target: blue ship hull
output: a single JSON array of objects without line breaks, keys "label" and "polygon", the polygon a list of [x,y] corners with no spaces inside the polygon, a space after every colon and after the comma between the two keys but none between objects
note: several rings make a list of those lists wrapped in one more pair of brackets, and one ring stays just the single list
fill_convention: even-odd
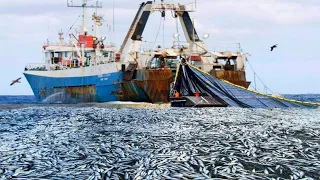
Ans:
[{"label": "blue ship hull", "polygon": [[29,83],[38,102],[43,103],[71,103],[94,102],[126,101],[143,102],[150,102],[150,101],[143,89],[138,84],[133,81],[125,82],[126,86],[133,90],[134,94],[130,96],[125,97],[121,95],[121,87],[123,83],[123,72],[115,72],[113,73],[93,76],[79,77],[58,78],[50,77],[40,76],[24,73],[25,76]]}]

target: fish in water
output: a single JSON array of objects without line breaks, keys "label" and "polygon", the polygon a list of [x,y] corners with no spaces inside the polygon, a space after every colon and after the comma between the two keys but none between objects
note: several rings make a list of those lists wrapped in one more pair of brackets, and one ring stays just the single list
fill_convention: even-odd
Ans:
[{"label": "fish in water", "polygon": [[0,111],[0,179],[35,179],[39,178],[58,179],[180,179],[208,179],[212,178],[229,179],[278,179],[302,178],[317,179],[320,175],[320,161],[318,157],[319,141],[319,124],[320,112],[314,111],[222,108],[204,109],[134,109],[110,109],[93,106],[87,107],[76,105],[55,105],[51,106],[47,105],[43,107],[31,107],[22,109],[6,110]]}]

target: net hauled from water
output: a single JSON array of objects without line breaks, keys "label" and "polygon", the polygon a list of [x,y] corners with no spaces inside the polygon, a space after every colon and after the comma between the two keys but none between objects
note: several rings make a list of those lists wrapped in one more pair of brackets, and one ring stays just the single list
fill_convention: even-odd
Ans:
[{"label": "net hauled from water", "polygon": [[316,108],[320,107],[320,104],[308,102],[304,102],[282,98],[283,97],[276,97],[247,89],[224,80],[220,80],[201,70],[187,63],[184,64],[180,63],[178,67],[173,88],[173,90],[177,92],[182,96],[193,96],[197,92],[204,96],[209,96],[213,97],[218,100],[222,101],[226,103],[231,107],[256,108]]}]

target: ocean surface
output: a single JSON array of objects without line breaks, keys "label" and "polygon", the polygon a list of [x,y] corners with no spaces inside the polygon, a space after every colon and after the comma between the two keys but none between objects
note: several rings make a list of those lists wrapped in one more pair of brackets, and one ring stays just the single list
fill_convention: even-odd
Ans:
[{"label": "ocean surface", "polygon": [[[252,109],[230,108],[169,108],[165,107],[157,108],[151,105],[145,104],[136,108],[112,108],[103,104],[55,105],[47,105],[37,104],[33,96],[0,96],[0,179],[171,179],[304,179],[320,179],[320,109],[309,110],[305,109]],[[320,95],[285,95],[289,98],[305,101],[320,102]]]},{"label": "ocean surface", "polygon": [[[1,96],[0,94],[0,104],[35,104],[37,103],[35,98],[33,95],[25,96]],[[320,103],[320,94],[287,94],[289,95],[284,95],[286,99],[287,98],[302,101],[312,102],[316,102]]]}]

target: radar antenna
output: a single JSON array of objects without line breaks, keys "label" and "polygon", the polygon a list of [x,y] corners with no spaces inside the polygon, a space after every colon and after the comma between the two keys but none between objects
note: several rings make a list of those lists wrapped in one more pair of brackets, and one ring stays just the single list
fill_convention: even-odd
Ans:
[{"label": "radar antenna", "polygon": [[96,5],[90,5],[90,6],[87,4],[88,0],[82,0],[83,3],[80,5],[75,5],[73,2],[73,0],[67,0],[67,6],[70,7],[83,8],[83,17],[82,30],[82,34],[86,35],[88,31],[87,28],[87,24],[86,20],[87,22],[86,9],[89,8],[102,8],[102,3],[98,1],[96,1]]}]

